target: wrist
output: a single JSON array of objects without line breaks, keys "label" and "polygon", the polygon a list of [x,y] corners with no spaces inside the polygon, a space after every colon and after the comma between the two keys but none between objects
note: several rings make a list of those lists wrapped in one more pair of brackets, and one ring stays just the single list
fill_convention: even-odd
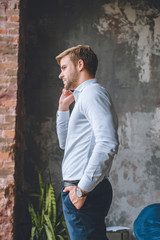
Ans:
[{"label": "wrist", "polygon": [[69,109],[70,108],[62,105],[59,105],[58,110],[59,111],[68,111]]},{"label": "wrist", "polygon": [[79,197],[86,197],[88,193],[89,192],[84,191],[79,187],[77,186],[75,191],[78,198]]}]

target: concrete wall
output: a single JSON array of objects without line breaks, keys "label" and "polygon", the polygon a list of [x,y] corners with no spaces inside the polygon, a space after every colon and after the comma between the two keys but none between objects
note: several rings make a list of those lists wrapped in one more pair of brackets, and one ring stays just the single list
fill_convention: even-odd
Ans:
[{"label": "concrete wall", "polygon": [[[104,12],[101,16],[96,24],[99,36],[106,38],[110,36],[114,39],[111,48],[112,55],[110,59],[112,72],[108,77],[107,68],[106,75],[108,79],[106,82],[100,73],[103,85],[110,88],[119,117],[119,125],[120,147],[119,153],[114,162],[111,174],[111,179],[114,190],[114,199],[110,213],[106,220],[107,224],[114,225],[126,225],[132,227],[133,222],[136,217],[142,208],[147,205],[155,202],[159,202],[160,196],[160,186],[159,182],[160,168],[160,96],[159,92],[160,88],[159,68],[160,64],[160,12],[157,6],[147,4],[147,1],[139,1],[133,4],[130,2],[116,1],[113,3],[107,3],[102,6]],[[105,59],[104,61],[102,72],[105,68]],[[104,58],[107,58],[107,54]]]},{"label": "concrete wall", "polygon": [[[119,128],[120,150],[114,161],[110,177],[114,191],[114,197],[112,206],[106,221],[106,225],[124,225],[132,228],[134,220],[142,208],[150,203],[157,202],[160,197],[160,186],[159,182],[160,170],[160,98],[159,90],[160,86],[159,76],[160,58],[160,4],[155,1],[143,0],[137,1],[125,0],[117,1],[97,0],[67,1],[63,0],[59,1],[27,0],[22,2],[21,11],[23,10],[21,33],[22,32],[20,52],[20,62],[18,110],[19,120],[17,139],[18,146],[16,162],[16,182],[18,186],[18,195],[17,216],[25,215],[22,193],[37,189],[36,172],[40,171],[46,180],[51,173],[53,183],[57,194],[60,190],[61,174],[61,162],[63,154],[59,149],[55,130],[56,111],[59,97],[63,84],[58,80],[59,68],[56,63],[55,56],[60,52],[68,47],[79,44],[89,44],[97,54],[99,59],[99,65],[97,75],[97,79],[111,94],[119,119]],[[18,221],[17,226],[26,226],[25,218],[21,217]],[[21,232],[17,240],[26,235]]]}]

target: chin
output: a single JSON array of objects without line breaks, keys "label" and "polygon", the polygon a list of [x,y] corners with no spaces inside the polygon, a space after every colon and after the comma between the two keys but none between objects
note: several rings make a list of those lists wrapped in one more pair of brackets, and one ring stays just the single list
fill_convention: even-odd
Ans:
[{"label": "chin", "polygon": [[71,90],[71,89],[68,85],[64,85],[64,89],[67,90]]}]

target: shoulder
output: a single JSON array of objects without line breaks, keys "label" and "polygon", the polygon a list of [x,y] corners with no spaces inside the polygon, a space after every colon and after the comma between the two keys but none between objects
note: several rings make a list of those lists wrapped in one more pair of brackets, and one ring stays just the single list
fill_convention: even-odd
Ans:
[{"label": "shoulder", "polygon": [[85,87],[82,92],[79,100],[79,104],[80,110],[87,111],[94,111],[94,109],[101,111],[105,109],[109,109],[111,107],[112,103],[111,99],[108,93],[105,89],[104,87],[97,83],[93,84],[91,84]]},{"label": "shoulder", "polygon": [[97,95],[103,93],[103,92],[106,93],[106,92],[105,88],[98,83],[95,83],[91,84],[85,87],[82,93],[83,94],[87,95],[86,94],[88,95],[86,96],[90,96],[91,94],[91,96],[96,94]]},{"label": "shoulder", "polygon": [[85,101],[90,99],[94,100],[92,99],[110,99],[109,93],[106,90],[103,86],[98,83],[95,83],[91,84],[85,87],[82,92],[81,97],[82,95],[82,101]]}]

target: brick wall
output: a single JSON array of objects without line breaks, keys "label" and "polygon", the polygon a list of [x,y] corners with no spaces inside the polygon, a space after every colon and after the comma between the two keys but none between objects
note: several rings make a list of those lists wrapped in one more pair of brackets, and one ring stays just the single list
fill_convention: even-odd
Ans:
[{"label": "brick wall", "polygon": [[15,131],[15,123],[16,113],[15,111],[17,99],[17,80],[18,58],[18,50],[19,28],[19,13],[18,0],[1,0],[0,3],[0,240],[11,240],[13,237],[12,231],[13,225],[13,217],[14,195],[14,156],[13,151]]}]

